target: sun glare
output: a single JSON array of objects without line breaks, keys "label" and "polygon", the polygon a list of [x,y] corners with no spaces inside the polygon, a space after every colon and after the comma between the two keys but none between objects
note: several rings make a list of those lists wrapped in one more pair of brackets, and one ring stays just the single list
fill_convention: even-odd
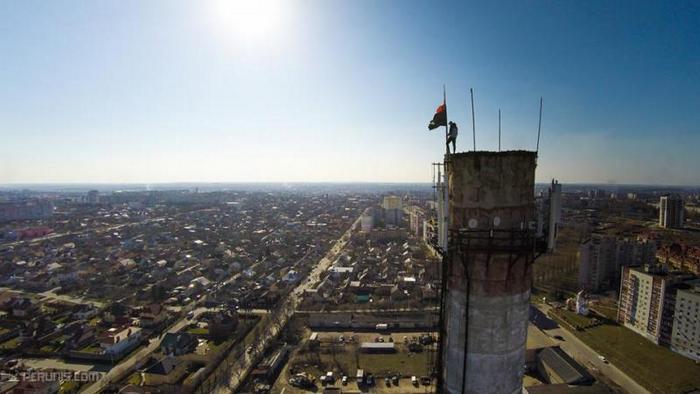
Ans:
[{"label": "sun glare", "polygon": [[210,9],[213,26],[219,33],[237,41],[254,44],[263,41],[269,41],[278,35],[283,15],[283,1],[275,0],[214,0]]}]

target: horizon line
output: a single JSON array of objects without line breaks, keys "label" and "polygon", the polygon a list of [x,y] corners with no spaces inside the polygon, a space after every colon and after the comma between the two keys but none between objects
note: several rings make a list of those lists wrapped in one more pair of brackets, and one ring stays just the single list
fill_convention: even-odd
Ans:
[{"label": "horizon line", "polygon": [[[0,188],[7,187],[30,186],[61,185],[67,185],[71,186],[78,185],[193,185],[202,184],[206,185],[227,184],[394,184],[398,185],[405,184],[433,184],[429,181],[167,181],[145,182],[87,182],[12,182],[0,183]],[[700,188],[700,184],[664,184],[642,183],[612,183],[580,181],[568,182],[563,181],[553,178],[563,185],[576,186],[592,185],[601,186],[634,186],[657,187],[673,187]],[[535,184],[548,184],[552,181],[535,181]]]}]

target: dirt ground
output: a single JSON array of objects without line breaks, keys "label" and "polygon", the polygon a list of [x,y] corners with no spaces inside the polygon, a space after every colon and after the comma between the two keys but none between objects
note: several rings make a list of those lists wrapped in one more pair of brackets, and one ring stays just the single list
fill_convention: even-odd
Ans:
[{"label": "dirt ground", "polygon": [[[428,374],[429,365],[435,354],[431,346],[424,347],[424,351],[415,353],[408,351],[407,343],[418,341],[420,333],[413,332],[407,333],[396,332],[388,333],[342,331],[344,332],[318,332],[319,348],[313,351],[301,351],[297,349],[284,368],[272,389],[272,393],[285,393],[322,392],[324,387],[317,379],[315,389],[304,390],[290,386],[288,382],[293,373],[303,372],[315,377],[321,376],[330,370],[334,372],[336,379],[332,386],[341,387],[343,392],[410,393],[425,393],[434,391],[434,385],[426,386],[421,385],[415,386],[411,383],[411,375],[419,378]],[[391,338],[396,345],[396,353],[388,354],[367,354],[360,351],[359,347],[361,342],[376,342],[379,337],[386,343]],[[375,384],[371,387],[364,386],[358,387],[355,377],[357,369],[363,369],[366,373],[372,373],[375,377]],[[386,384],[384,376],[400,375],[398,386],[392,383]],[[348,384],[342,385],[341,379],[343,375],[348,375]]]}]

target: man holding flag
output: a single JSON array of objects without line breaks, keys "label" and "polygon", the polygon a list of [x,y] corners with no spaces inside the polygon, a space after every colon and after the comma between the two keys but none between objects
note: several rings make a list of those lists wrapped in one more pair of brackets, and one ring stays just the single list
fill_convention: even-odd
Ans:
[{"label": "man holding flag", "polygon": [[446,96],[444,92],[443,103],[437,108],[432,120],[430,122],[428,126],[428,130],[432,130],[445,125],[446,151],[450,155],[449,144],[451,141],[453,145],[453,153],[457,152],[456,151],[456,141],[458,130],[457,125],[453,122],[449,122],[449,134],[448,132],[448,128],[446,104]]}]

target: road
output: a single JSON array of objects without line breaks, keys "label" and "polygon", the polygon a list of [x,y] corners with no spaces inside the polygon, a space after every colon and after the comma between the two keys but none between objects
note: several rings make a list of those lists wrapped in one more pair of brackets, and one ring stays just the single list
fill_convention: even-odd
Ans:
[{"label": "road", "polygon": [[[88,394],[94,394],[98,393],[111,383],[119,381],[126,377],[137,364],[145,359],[160,346],[160,342],[165,335],[165,332],[158,337],[150,339],[147,345],[133,354],[127,359],[114,366],[98,381],[84,389],[81,393]],[[166,332],[169,333],[175,333],[181,330],[190,323],[190,320],[185,316],[171,326]],[[202,297],[202,299],[191,304],[186,308],[194,311],[195,318],[208,309],[204,307],[199,307],[195,309],[190,309],[198,304],[203,303],[206,297]]]},{"label": "road", "polygon": [[547,312],[551,307],[547,305],[538,304],[536,307],[540,313],[535,312],[535,316],[532,320],[543,332],[552,337],[557,336],[564,338],[564,341],[554,340],[564,351],[588,369],[596,370],[630,393],[649,393],[649,391],[640,385],[626,374],[612,364],[604,362],[599,354],[583,342],[571,332],[560,326],[546,316]]},{"label": "road", "polygon": [[239,386],[243,379],[254,365],[270,342],[275,339],[290,318],[294,314],[302,300],[302,296],[305,290],[312,288],[319,282],[321,273],[326,272],[350,239],[352,231],[359,223],[361,217],[358,217],[341,237],[335,243],[309,274],[289,295],[283,305],[270,313],[270,321],[275,322],[266,327],[259,340],[250,352],[246,351],[241,359],[231,367],[228,382],[219,385],[212,391],[218,394],[224,394],[233,393]]},{"label": "road", "polygon": [[147,224],[153,222],[162,221],[166,219],[162,217],[146,219],[141,221],[124,223],[102,227],[93,228],[89,228],[81,230],[64,232],[65,233],[53,233],[40,237],[21,240],[3,244],[1,246],[17,246],[26,243],[36,243],[47,240],[60,238],[72,235],[79,235],[86,234],[91,232],[100,233],[108,232],[121,229],[125,227],[129,227],[137,225]]},{"label": "road", "polygon": [[[26,239],[0,244],[0,246],[7,247],[12,247],[27,243],[32,243],[32,244],[47,240],[65,237],[72,235],[80,235],[92,232],[99,233],[109,232],[123,228],[151,223],[164,221],[167,217],[154,217],[146,219],[124,223],[84,229],[59,233],[51,233],[41,237]],[[183,215],[214,210],[216,208],[205,208],[196,210],[181,212],[172,216],[174,217],[178,217]]]},{"label": "road", "polygon": [[62,295],[55,293],[62,288],[58,287],[41,293],[37,293],[38,296],[42,297],[42,300],[52,299],[53,300],[76,304],[89,304],[99,308],[105,307],[104,303],[97,301],[91,300],[87,300],[82,297],[76,297],[65,294]]},{"label": "road", "polygon": [[322,310],[298,310],[299,313],[314,314],[331,314],[354,313],[362,314],[383,313],[400,313],[423,312],[438,312],[440,307],[436,306],[434,307],[419,307],[413,308],[409,307],[405,308],[358,308],[344,309]]}]

